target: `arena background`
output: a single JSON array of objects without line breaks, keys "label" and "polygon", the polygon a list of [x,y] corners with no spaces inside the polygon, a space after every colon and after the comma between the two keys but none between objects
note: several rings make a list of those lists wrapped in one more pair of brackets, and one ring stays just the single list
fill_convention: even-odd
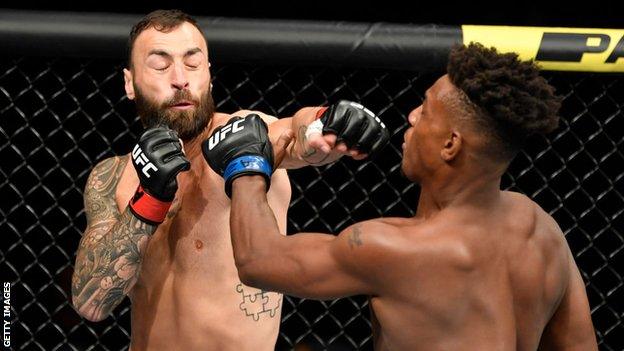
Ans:
[{"label": "arena background", "polygon": [[[122,51],[99,55],[77,55],[71,48],[66,51],[51,50],[43,39],[19,46],[4,37],[0,65],[0,200],[1,279],[11,283],[11,348],[23,350],[118,350],[127,345],[129,332],[129,303],[117,308],[113,316],[98,324],[82,320],[69,305],[69,288],[75,252],[84,224],[81,194],[90,168],[101,158],[129,151],[141,129],[131,104],[123,95],[121,70],[123,63]],[[289,234],[300,230],[335,232],[356,221],[379,216],[408,216],[414,213],[418,189],[401,178],[398,168],[405,114],[421,102],[423,92],[441,72],[442,64],[426,66],[430,59],[421,59],[423,70],[398,66],[391,69],[359,60],[340,64],[341,57],[327,57],[323,60],[280,61],[280,54],[273,61],[257,52],[244,63],[234,55],[220,58],[213,51],[215,98],[220,111],[231,112],[241,108],[251,108],[286,117],[302,106],[330,103],[342,98],[358,100],[378,113],[393,132],[392,144],[373,163],[344,160],[330,166],[292,171],[293,198],[289,215]],[[535,138],[514,162],[504,180],[504,186],[528,194],[553,215],[563,229],[586,282],[594,322],[601,350],[624,350],[624,294],[623,281],[624,239],[622,231],[624,156],[621,148],[624,137],[624,84],[622,74],[545,72],[546,76],[564,97],[561,126],[546,139]],[[182,8],[196,15],[335,20],[411,22],[417,24],[435,23],[449,25],[468,23],[622,28],[617,15],[623,13],[617,4],[596,7],[589,17],[583,8],[527,6],[524,10],[509,12],[494,6],[489,12],[466,8],[450,12],[441,5],[424,5],[410,13],[381,6],[344,8],[304,5],[296,11],[267,4],[232,9],[224,6],[207,10],[198,6]],[[290,298],[285,299],[277,350],[307,346],[313,349],[371,349],[367,302],[364,296],[323,302]],[[100,5],[99,11],[122,13],[146,13],[152,8],[126,7],[121,10]],[[22,34],[37,29],[38,21],[25,22]],[[44,10],[87,10],[57,4]],[[92,38],[103,51],[112,43]],[[0,29],[8,18],[0,16]]]}]

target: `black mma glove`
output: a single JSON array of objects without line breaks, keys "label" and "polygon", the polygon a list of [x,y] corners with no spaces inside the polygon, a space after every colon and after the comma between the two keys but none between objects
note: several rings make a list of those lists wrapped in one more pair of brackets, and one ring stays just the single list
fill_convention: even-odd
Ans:
[{"label": "black mma glove", "polygon": [[135,194],[130,201],[129,206],[132,213],[137,217],[147,223],[155,225],[162,223],[173,200],[178,186],[176,179],[177,173],[190,169],[190,163],[183,153],[180,141],[176,132],[164,126],[160,126],[148,129],[143,133],[132,151],[132,161],[139,179],[140,183]]},{"label": "black mma glove", "polygon": [[232,181],[238,177],[251,174],[258,174],[264,176],[266,183],[266,190],[269,190],[274,161],[273,148],[268,136],[268,127],[261,117],[256,114],[251,114],[244,117],[233,117],[224,125],[216,129],[208,139],[202,143],[202,152],[210,167],[225,179],[225,193],[231,198]]},{"label": "black mma glove", "polygon": [[323,134],[331,133],[336,134],[337,138],[336,143],[343,142],[350,148],[355,148],[362,153],[366,153],[370,155],[374,154],[384,147],[388,143],[390,136],[385,124],[372,112],[358,103],[345,100],[340,100],[339,102],[319,111],[319,116],[320,120],[323,124]]}]

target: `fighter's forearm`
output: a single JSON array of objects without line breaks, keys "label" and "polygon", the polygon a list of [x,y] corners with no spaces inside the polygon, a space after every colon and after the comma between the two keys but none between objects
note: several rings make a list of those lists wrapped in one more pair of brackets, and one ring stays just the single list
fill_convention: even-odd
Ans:
[{"label": "fighter's forearm", "polygon": [[275,253],[279,248],[280,240],[287,239],[280,233],[276,219],[266,200],[265,187],[265,180],[259,176],[245,176],[234,180],[233,186],[231,216],[230,218],[231,236],[234,252],[234,257],[242,279],[248,278],[252,280],[257,277],[244,277],[249,268],[255,265],[259,271],[274,272],[271,267],[260,267],[256,265],[271,265],[277,262]]},{"label": "fighter's forearm", "polygon": [[101,226],[95,225],[82,239],[87,242],[82,243],[76,261],[72,284],[72,292],[73,304],[80,314],[89,320],[98,321],[103,319],[120,303],[136,282],[140,271],[141,262],[150,237],[157,227],[138,220],[127,208],[119,219],[112,227],[104,221]]},{"label": "fighter's forearm", "polygon": [[333,288],[327,288],[335,285],[332,281],[332,274],[327,272],[327,267],[333,267],[333,264],[327,264],[330,245],[335,241],[335,236],[321,233],[299,233],[295,235],[285,236],[280,234],[274,215],[266,199],[264,179],[258,176],[245,176],[234,180],[230,226],[234,255],[239,276],[242,282],[250,286],[270,291],[275,291],[302,297],[319,298],[330,298],[342,295]]},{"label": "fighter's forearm", "polygon": [[[304,107],[297,112],[293,117],[274,122],[279,126],[278,131],[282,128],[288,128],[293,131],[295,137],[293,142],[289,147],[280,167],[288,169],[294,169],[311,165],[318,166],[333,162],[340,158],[343,155],[333,152],[328,154],[320,151],[310,146],[306,134],[309,125],[317,119],[317,115],[322,108],[320,107]],[[279,137],[276,132],[274,137]]]}]

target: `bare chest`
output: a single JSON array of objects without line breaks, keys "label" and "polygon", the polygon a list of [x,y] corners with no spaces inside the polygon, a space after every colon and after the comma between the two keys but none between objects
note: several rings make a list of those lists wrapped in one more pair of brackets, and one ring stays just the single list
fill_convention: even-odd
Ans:
[{"label": "bare chest", "polygon": [[[152,236],[144,259],[142,272],[147,276],[151,273],[159,275],[165,274],[164,268],[180,273],[191,273],[196,270],[204,272],[208,269],[225,274],[234,270],[229,229],[229,221],[230,203],[223,190],[223,180],[205,165],[198,162],[193,164],[191,170],[177,176],[178,190],[165,220]],[[123,211],[138,185],[138,179],[130,163],[126,168],[118,186],[116,196],[119,209]]]}]

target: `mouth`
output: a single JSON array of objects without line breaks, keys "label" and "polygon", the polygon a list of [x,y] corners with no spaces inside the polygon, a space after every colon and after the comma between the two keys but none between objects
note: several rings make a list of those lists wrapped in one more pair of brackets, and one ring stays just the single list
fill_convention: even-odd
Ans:
[{"label": "mouth", "polygon": [[407,143],[408,135],[407,135],[411,127],[407,129],[404,133],[403,138],[402,148],[404,151],[407,145]]},{"label": "mouth", "polygon": [[191,101],[186,100],[182,100],[170,106],[170,108],[182,110],[190,109],[195,107],[195,104]]}]

